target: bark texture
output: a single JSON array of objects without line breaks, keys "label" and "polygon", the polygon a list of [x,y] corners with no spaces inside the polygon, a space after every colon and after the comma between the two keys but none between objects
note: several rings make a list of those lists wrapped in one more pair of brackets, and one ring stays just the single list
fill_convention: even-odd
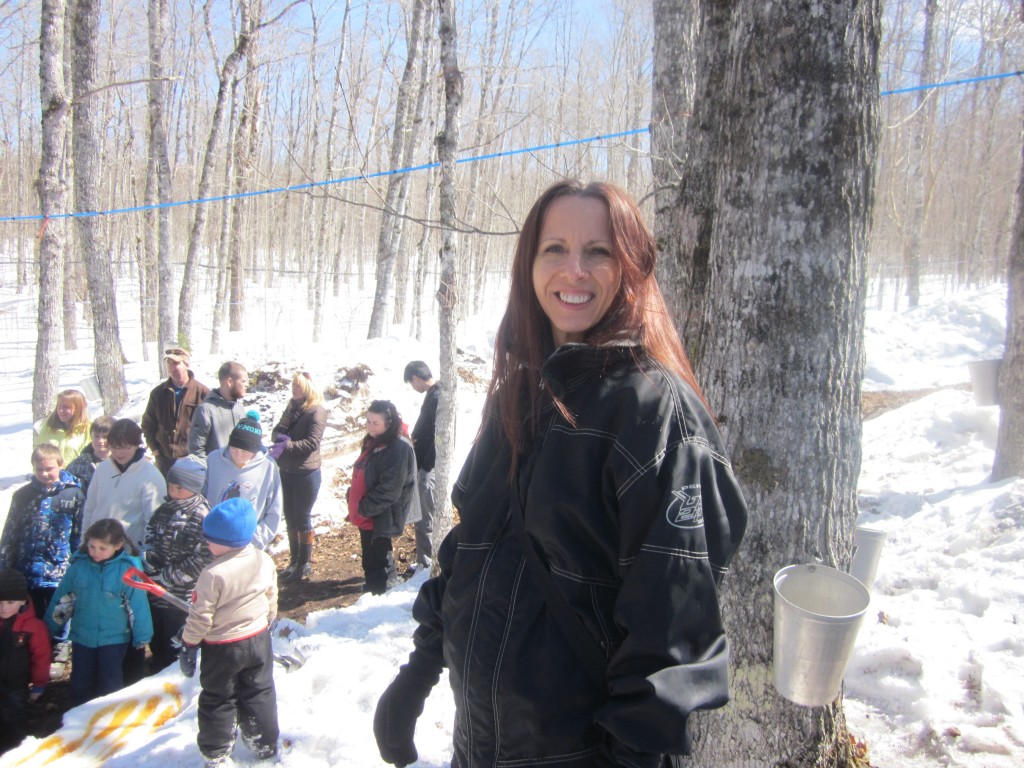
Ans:
[{"label": "bark texture", "polygon": [[78,213],[75,222],[82,258],[86,268],[86,277],[92,313],[95,367],[105,413],[116,414],[127,399],[123,368],[124,356],[120,341],[111,257],[102,220],[91,212],[102,210],[98,181],[102,176],[100,105],[96,96],[99,79],[97,46],[100,42],[100,3],[96,0],[75,0],[73,15],[73,80],[72,147],[75,165],[74,184],[75,209]]},{"label": "bark texture", "polygon": [[[378,238],[375,296],[367,335],[370,339],[382,336],[384,332],[388,300],[402,234],[405,199],[408,187],[408,174],[391,174],[388,179]],[[408,52],[402,77],[398,88],[389,160],[391,172],[400,168],[406,155],[406,149],[413,140],[413,114],[412,107],[416,93],[414,86],[426,0],[414,0],[412,14],[408,25],[407,42]]]},{"label": "bark texture", "polygon": [[[253,42],[255,21],[251,16],[251,0],[241,0],[238,6],[239,17],[238,30],[233,50],[229,53],[221,67],[217,97],[196,194],[198,199],[204,199],[210,196],[215,170],[217,154],[221,149],[221,141],[229,99],[232,94],[233,81]],[[195,300],[196,274],[199,264],[199,252],[202,247],[208,212],[208,204],[196,204],[194,208],[194,215],[179,296],[178,327],[178,338],[185,347],[191,347],[192,308]]]},{"label": "bark texture", "polygon": [[701,4],[697,52],[694,114],[687,124],[679,192],[684,217],[669,220],[668,234],[675,238],[663,258],[691,258],[692,264],[664,265],[663,274],[694,277],[671,287],[677,316],[685,318],[699,379],[717,414],[752,513],[744,545],[723,587],[723,606],[732,649],[732,701],[724,710],[696,717],[694,766],[766,765],[777,766],[847,765],[850,759],[842,705],[805,709],[780,698],[772,684],[773,575],[788,564],[818,561],[844,569],[848,563],[860,462],[860,391],[863,367],[864,258],[869,228],[877,131],[879,8],[876,0],[840,4],[829,2],[726,3],[709,0]]},{"label": "bark texture", "polygon": [[[459,147],[461,110],[463,95],[463,77],[458,65],[457,46],[458,38],[453,0],[439,0],[439,33],[445,97],[444,125],[436,140],[440,165],[440,191],[439,198],[440,222],[444,233],[441,251],[441,271],[437,299],[439,307],[440,345],[439,354],[441,393],[435,425],[435,440],[437,449],[436,474],[436,516],[432,536],[433,551],[438,552],[441,542],[451,528],[453,516],[449,492],[454,450],[454,429],[458,375],[456,369],[456,312],[459,293],[457,268],[458,239],[457,232],[456,154]],[[436,575],[439,567],[439,560],[435,558],[433,567]]]},{"label": "bark texture", "polygon": [[41,4],[40,54],[41,150],[38,184],[40,210],[44,218],[39,239],[39,253],[37,339],[33,380],[32,417],[34,421],[47,416],[55,405],[59,376],[59,355],[61,344],[62,293],[67,220],[48,218],[66,212],[67,190],[60,172],[70,107],[64,83],[63,71],[66,6],[64,0],[44,0]]},{"label": "bark texture", "polygon": [[[167,98],[163,59],[164,47],[168,24],[168,0],[150,0],[148,8],[148,21],[151,79],[148,85],[149,149],[149,163],[155,182],[155,199],[146,201],[165,205],[171,201],[173,195],[165,110]],[[169,207],[159,207],[151,217],[156,228],[157,300],[157,321],[158,365],[162,374],[163,359],[162,350],[177,343],[174,319],[174,274],[171,246],[171,212]]]}]

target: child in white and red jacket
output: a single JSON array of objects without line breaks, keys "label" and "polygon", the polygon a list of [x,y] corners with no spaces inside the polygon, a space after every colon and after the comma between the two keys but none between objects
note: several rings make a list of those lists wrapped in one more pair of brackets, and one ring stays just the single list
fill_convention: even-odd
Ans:
[{"label": "child in white and red jacket", "polygon": [[233,747],[237,722],[244,742],[259,760],[276,757],[279,732],[273,672],[273,655],[269,628],[277,614],[277,578],[273,559],[250,544],[257,527],[257,512],[248,500],[236,497],[217,504],[203,520],[203,533],[213,559],[199,576],[182,636],[184,646],[179,659],[182,671],[190,678],[195,672],[197,651],[202,648],[198,710],[199,733],[196,741],[208,768],[227,764]]},{"label": "child in white and red jacket", "polygon": [[22,573],[14,569],[0,570],[0,752],[18,745],[25,735],[23,728],[26,705],[30,699],[34,701],[41,696],[49,679],[51,646],[49,634],[45,625],[36,615],[28,593],[26,579]]}]

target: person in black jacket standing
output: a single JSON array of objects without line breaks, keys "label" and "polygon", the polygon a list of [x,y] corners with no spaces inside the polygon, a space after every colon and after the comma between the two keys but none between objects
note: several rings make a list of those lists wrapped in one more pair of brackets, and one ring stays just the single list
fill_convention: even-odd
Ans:
[{"label": "person in black jacket standing", "polygon": [[456,706],[452,766],[543,765],[547,768],[662,768],[670,757],[690,751],[686,725],[691,711],[720,707],[728,700],[728,650],[716,588],[742,538],[748,513],[718,433],[654,278],[656,246],[635,202],[616,186],[565,181],[548,188],[527,216],[516,247],[507,309],[496,334],[494,370],[477,439],[455,485],[452,499],[461,519],[439,548],[440,575],[424,583],[414,605],[414,650],[378,703],[373,726],[382,759],[399,767],[417,761],[413,732],[426,698],[446,666]]},{"label": "person in black jacket standing", "polygon": [[422,361],[412,361],[404,368],[404,380],[417,394],[425,394],[418,418],[412,432],[412,438],[418,470],[417,477],[421,518],[415,525],[417,566],[430,568],[433,556],[432,545],[433,518],[435,509],[434,488],[434,467],[436,459],[435,438],[436,417],[441,388],[440,383],[434,381],[430,368]]},{"label": "person in black jacket standing", "polygon": [[404,424],[394,404],[385,400],[373,400],[366,413],[366,434],[362,446],[362,451],[354,466],[352,481],[347,494],[350,521],[360,529],[363,566],[367,591],[378,596],[397,583],[397,572],[392,552],[392,537],[401,534],[407,521],[415,517],[418,507],[416,488],[416,461],[412,444],[403,432]]}]

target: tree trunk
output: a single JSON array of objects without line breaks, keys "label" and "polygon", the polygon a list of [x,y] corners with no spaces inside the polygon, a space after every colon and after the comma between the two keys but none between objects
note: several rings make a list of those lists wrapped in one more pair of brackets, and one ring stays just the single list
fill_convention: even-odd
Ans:
[{"label": "tree trunk", "polygon": [[[401,175],[391,174],[388,179],[379,232],[376,268],[376,287],[367,338],[376,338],[384,335],[387,305],[393,272],[401,237],[402,223],[401,213],[404,206],[404,190],[408,186],[403,184]],[[394,171],[401,167],[406,147],[412,140],[411,106],[414,94],[413,87],[426,0],[413,0],[413,12],[408,26],[407,41],[407,57],[396,100],[394,124],[389,159],[389,170]]]},{"label": "tree trunk", "polygon": [[62,178],[61,171],[70,105],[65,90],[63,69],[65,25],[65,0],[43,0],[41,4],[40,45],[41,154],[38,182],[40,210],[44,217],[39,238],[39,255],[37,333],[32,402],[32,421],[43,418],[53,409],[58,389],[64,253],[66,240],[67,218],[48,218],[66,212],[67,190]]},{"label": "tree trunk", "polygon": [[1016,211],[1009,254],[1008,273],[1007,326],[1005,350],[999,380],[1000,418],[992,476],[993,482],[1024,474],[1024,150],[1022,150],[1021,173],[1018,182],[1016,197]]},{"label": "tree trunk", "polygon": [[[69,236],[65,241],[64,268],[60,278],[63,282],[62,303],[63,342],[64,350],[78,350],[77,335],[78,306],[76,302],[86,300],[83,288],[85,278],[78,247],[73,236]],[[73,78],[72,71],[73,64],[72,35],[67,33],[73,23],[73,9],[69,3],[64,2],[64,27],[65,31],[62,61],[62,73],[65,93],[71,90]],[[60,171],[67,189],[72,189],[74,182],[74,160],[70,145],[70,131],[68,129],[63,150],[63,165]]]},{"label": "tree trunk", "polygon": [[[96,46],[99,40],[100,18],[100,3],[96,0],[76,0],[73,21],[73,83],[72,144],[75,161],[74,194],[76,211],[89,212],[101,210],[98,179],[103,176],[100,149],[101,122],[97,113],[98,62]],[[123,368],[124,355],[120,342],[113,273],[102,220],[96,216],[79,216],[75,221],[86,274],[92,313],[95,367],[105,413],[116,414],[127,399]]]},{"label": "tree trunk", "polygon": [[[675,285],[676,311],[703,306],[694,328],[703,344],[696,371],[716,412],[753,515],[733,573],[723,581],[723,610],[732,650],[732,704],[696,719],[694,766],[754,764],[777,766],[848,765],[850,757],[841,702],[820,709],[802,708],[782,699],[772,687],[772,575],[787,564],[817,561],[843,569],[848,564],[860,461],[860,387],[863,371],[864,260],[871,206],[877,125],[879,12],[877,0],[838,4],[825,0],[768,3],[732,4],[728,9],[729,44],[725,52],[698,43],[697,89],[720,103],[696,106],[685,133],[686,171],[703,169],[702,179],[714,179],[707,211],[685,232],[674,232],[681,242],[702,231],[709,246],[707,278],[701,285]],[[704,0],[704,20],[727,4]],[[720,144],[697,135],[707,130],[729,138]],[[720,79],[721,88],[708,90],[705,81]],[[708,72],[708,62],[727,69]]]},{"label": "tree trunk", "polygon": [[[200,199],[206,199],[210,194],[224,121],[226,104],[229,98],[235,76],[252,43],[254,22],[250,17],[250,0],[241,0],[238,5],[240,18],[234,48],[226,58],[221,68],[217,96],[196,196]],[[195,296],[196,280],[195,276],[208,213],[208,204],[201,203],[194,206],[194,217],[190,235],[179,299],[178,328],[178,337],[184,345],[190,347],[191,343],[192,310]]]},{"label": "tree trunk", "polygon": [[[313,277],[313,343],[320,342],[323,323],[323,306],[326,282],[326,273],[332,260],[329,256],[326,237],[329,224],[328,213],[332,198],[324,192],[319,200],[319,215],[317,223],[317,245],[315,251],[315,271]],[[342,103],[344,66],[346,62],[346,45],[348,37],[348,25],[351,8],[351,0],[346,0],[339,36],[339,48],[334,75],[325,151],[324,170],[324,180],[333,179],[335,169],[334,158],[336,135],[336,126]],[[344,230],[344,220],[341,220],[338,234],[339,242]]]},{"label": "tree trunk", "polygon": [[[445,94],[444,125],[436,140],[440,165],[440,223],[444,233],[441,255],[440,285],[437,294],[439,313],[440,346],[439,353],[441,392],[435,425],[437,510],[432,537],[433,552],[439,551],[441,542],[452,527],[453,513],[450,498],[450,479],[454,446],[454,428],[458,377],[456,369],[456,305],[458,294],[458,277],[456,269],[458,245],[457,229],[456,156],[459,146],[463,77],[458,65],[457,44],[458,39],[453,0],[439,0],[439,35]],[[435,558],[433,567],[435,576],[439,573],[439,561]]]},{"label": "tree trunk", "polygon": [[[234,167],[234,187],[236,194],[248,191],[256,158],[259,136],[259,122],[263,86],[255,59],[257,54],[256,30],[247,55],[243,94],[243,105],[233,150],[236,156]],[[242,198],[236,198],[227,203],[231,209],[232,221],[229,243],[230,302],[229,309],[229,331],[243,331],[245,302],[245,267],[243,256],[246,251],[251,251],[252,234],[243,220],[247,210],[251,207],[249,201]],[[243,235],[249,236],[250,248],[243,248]]]},{"label": "tree trunk", "polygon": [[[915,111],[911,121],[911,143],[908,154],[909,162],[906,177],[908,196],[907,225],[905,229],[904,257],[907,273],[907,295],[910,308],[918,306],[920,298],[922,228],[927,215],[926,191],[930,164],[926,149],[926,133],[930,132],[928,112],[925,108],[927,102],[934,101],[935,95],[933,91],[919,90],[916,96]],[[927,85],[932,79],[935,16],[937,12],[937,0],[926,0],[924,10],[924,33],[919,75],[919,85]]]},{"label": "tree trunk", "polygon": [[[405,145],[402,166],[409,169],[415,165],[416,151],[423,126],[426,121],[426,111],[432,84],[430,62],[434,48],[432,31],[433,17],[433,6],[429,0],[425,0],[424,15],[422,22],[422,28],[425,39],[421,44],[420,65],[417,92],[414,104],[411,129]],[[400,247],[408,222],[405,217],[413,174],[409,172],[401,175],[397,217],[398,235],[395,239],[396,265],[395,288],[395,302],[393,320],[396,324],[404,323],[405,318],[407,289],[409,278],[409,248]]]},{"label": "tree trunk", "polygon": [[[220,208],[221,226],[217,243],[216,258],[213,266],[214,302],[211,318],[211,331],[210,354],[218,354],[221,350],[220,334],[227,314],[229,275],[228,261],[229,244],[231,240],[231,228],[233,220],[231,207],[226,201]],[[238,81],[233,81],[231,91],[231,108],[228,120],[226,146],[234,145],[238,128]],[[228,152],[225,157],[224,178],[224,189],[230,190],[234,172],[235,152]]]},{"label": "tree trunk", "polygon": [[178,341],[174,321],[174,274],[171,244],[171,209],[166,205],[172,201],[172,179],[168,146],[165,109],[166,101],[166,85],[164,79],[163,52],[168,23],[168,0],[150,0],[148,8],[150,67],[150,80],[148,84],[149,154],[156,181],[156,201],[162,206],[156,210],[157,316],[158,363],[162,377],[163,349],[173,345]]},{"label": "tree trunk", "polygon": [[652,163],[655,176],[656,233],[660,251],[658,277],[684,344],[695,359],[699,357],[699,328],[704,318],[711,279],[710,257],[719,169],[717,160],[722,134],[716,128],[721,125],[726,104],[721,92],[727,75],[731,10],[728,3],[699,3],[695,0],[655,0],[655,42],[653,111],[651,123]]},{"label": "tree trunk", "polygon": [[413,303],[410,335],[417,340],[422,340],[422,297],[425,290],[429,242],[431,231],[430,220],[432,215],[436,188],[435,179],[435,174],[432,170],[429,174],[423,213],[423,224],[421,230],[421,236],[416,249],[415,256],[413,295]]}]

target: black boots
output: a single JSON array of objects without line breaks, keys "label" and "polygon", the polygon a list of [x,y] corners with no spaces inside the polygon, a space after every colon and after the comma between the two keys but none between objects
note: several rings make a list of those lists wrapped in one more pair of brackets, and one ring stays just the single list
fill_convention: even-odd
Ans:
[{"label": "black boots", "polygon": [[312,572],[310,562],[312,551],[314,535],[312,530],[308,530],[296,532],[289,530],[289,545],[291,553],[291,562],[280,574],[279,581],[294,581],[308,579]]}]

